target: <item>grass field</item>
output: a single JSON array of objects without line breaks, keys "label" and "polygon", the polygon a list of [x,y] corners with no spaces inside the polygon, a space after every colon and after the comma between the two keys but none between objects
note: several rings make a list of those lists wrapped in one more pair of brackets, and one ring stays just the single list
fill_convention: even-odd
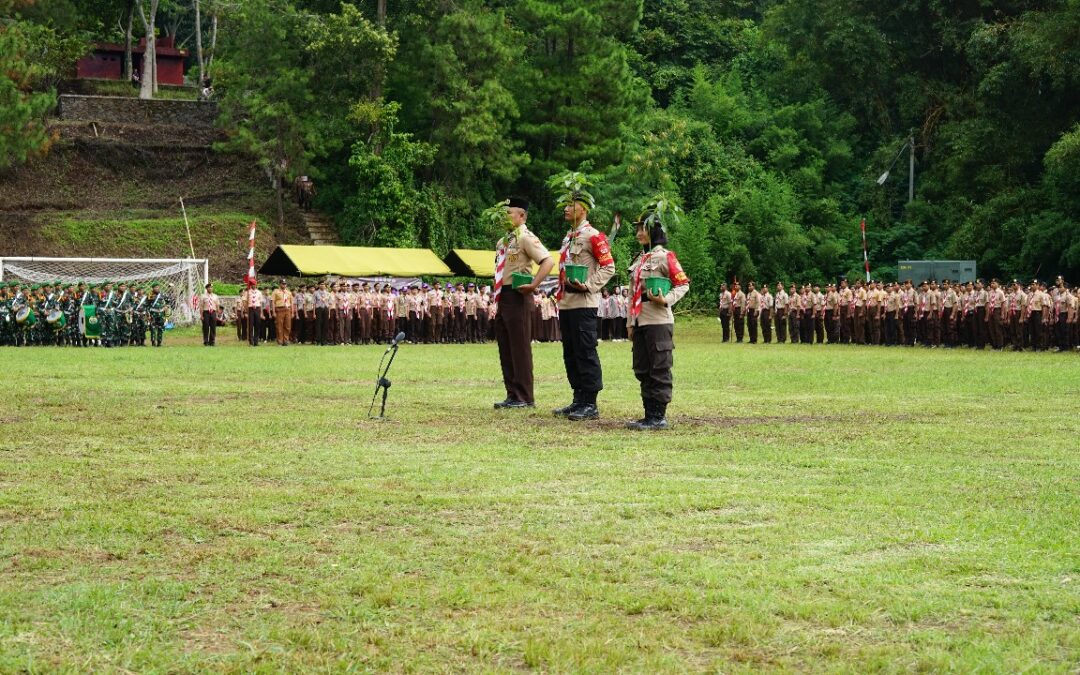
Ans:
[{"label": "grass field", "polygon": [[1077,672],[1080,655],[1080,363],[1076,355],[715,344],[715,323],[703,319],[678,325],[672,432],[645,434],[623,431],[621,423],[640,414],[628,343],[601,345],[606,384],[598,423],[575,424],[551,418],[549,409],[568,402],[558,345],[536,345],[537,410],[495,412],[490,405],[503,397],[494,346],[404,346],[392,374],[390,422],[365,419],[380,347],[241,347],[227,333],[211,351],[191,332],[170,335],[163,350],[0,349],[4,388],[0,411],[0,671],[471,671],[644,672],[797,670],[862,672],[923,670]]}]

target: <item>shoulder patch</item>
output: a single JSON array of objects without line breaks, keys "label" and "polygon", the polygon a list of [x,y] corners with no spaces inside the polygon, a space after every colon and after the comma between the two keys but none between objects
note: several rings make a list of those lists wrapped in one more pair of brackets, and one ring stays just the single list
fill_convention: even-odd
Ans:
[{"label": "shoulder patch", "polygon": [[600,266],[614,265],[614,261],[611,252],[610,247],[605,235],[599,232],[590,238],[590,241],[593,254]]},{"label": "shoulder patch", "polygon": [[689,284],[689,279],[682,268],[674,253],[668,250],[667,254],[669,278],[674,286]]}]

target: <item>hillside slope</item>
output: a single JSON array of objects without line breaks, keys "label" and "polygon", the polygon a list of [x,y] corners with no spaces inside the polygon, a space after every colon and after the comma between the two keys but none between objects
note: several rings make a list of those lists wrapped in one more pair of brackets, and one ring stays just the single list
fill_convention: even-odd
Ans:
[{"label": "hillside slope", "polygon": [[113,123],[57,121],[54,126],[61,136],[48,155],[0,175],[0,255],[107,257],[188,257],[190,252],[179,200],[184,197],[196,256],[209,258],[212,278],[234,281],[244,274],[248,222],[258,219],[257,259],[261,261],[277,243],[309,243],[302,218],[295,206],[287,206],[285,226],[278,227],[273,191],[267,178],[252,159],[236,154],[218,152],[212,149],[213,134],[180,127],[143,127]]}]

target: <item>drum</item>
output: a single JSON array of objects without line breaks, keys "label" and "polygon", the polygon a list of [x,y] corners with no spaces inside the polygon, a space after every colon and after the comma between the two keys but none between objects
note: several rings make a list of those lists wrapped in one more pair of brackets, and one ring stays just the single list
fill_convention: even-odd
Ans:
[{"label": "drum", "polygon": [[93,305],[83,305],[80,320],[83,335],[90,339],[97,339],[101,337],[101,330],[100,319],[97,315],[97,308]]},{"label": "drum", "polygon": [[50,310],[46,316],[46,323],[54,330],[59,331],[66,327],[67,319],[66,315],[60,310]]},{"label": "drum", "polygon": [[36,323],[36,315],[29,306],[25,306],[16,311],[16,321],[19,325],[32,326]]}]

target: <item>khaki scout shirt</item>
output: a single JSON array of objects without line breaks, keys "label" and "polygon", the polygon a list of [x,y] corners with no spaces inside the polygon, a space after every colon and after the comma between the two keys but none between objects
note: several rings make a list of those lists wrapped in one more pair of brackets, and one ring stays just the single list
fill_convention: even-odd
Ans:
[{"label": "khaki scout shirt", "polygon": [[747,295],[740,289],[733,297],[733,307],[741,312],[745,311],[747,303]]},{"label": "khaki scout shirt", "polygon": [[205,292],[199,296],[199,308],[200,312],[216,312],[220,305],[219,296],[213,293],[205,293]]},{"label": "khaki scout shirt", "polygon": [[776,293],[774,300],[775,307],[778,311],[787,309],[789,298],[788,294],[785,291],[781,290]]},{"label": "khaki scout shirt", "polygon": [[600,291],[615,274],[615,266],[606,237],[585,220],[577,229],[568,234],[570,240],[567,245],[567,264],[584,265],[587,269],[585,284],[588,288],[588,292],[576,292],[564,289],[563,295],[559,302],[559,310],[587,308],[597,308],[599,304]]},{"label": "khaki scout shirt", "polygon": [[497,245],[497,249],[506,248],[503,277],[503,285],[508,285],[512,274],[516,272],[533,275],[532,263],[539,265],[551,255],[538,238],[523,224],[500,239]]},{"label": "khaki scout shirt", "polygon": [[749,311],[756,311],[760,309],[761,301],[761,294],[755,289],[746,295],[746,309]]},{"label": "khaki scout shirt", "polygon": [[[662,246],[654,246],[648,253],[641,253],[629,267],[629,277],[636,280],[639,266],[641,269],[642,297],[642,306],[638,317],[632,317],[632,307],[627,310],[627,326],[638,326],[668,324],[674,324],[674,317],[671,308],[685,295],[689,288],[689,281],[674,254]],[[669,278],[673,285],[665,296],[666,306],[662,306],[648,299],[647,292],[644,288],[646,278]]]},{"label": "khaki scout shirt", "polygon": [[272,302],[274,309],[282,309],[291,308],[292,304],[292,295],[289,291],[278,288],[273,291],[271,295]]}]

